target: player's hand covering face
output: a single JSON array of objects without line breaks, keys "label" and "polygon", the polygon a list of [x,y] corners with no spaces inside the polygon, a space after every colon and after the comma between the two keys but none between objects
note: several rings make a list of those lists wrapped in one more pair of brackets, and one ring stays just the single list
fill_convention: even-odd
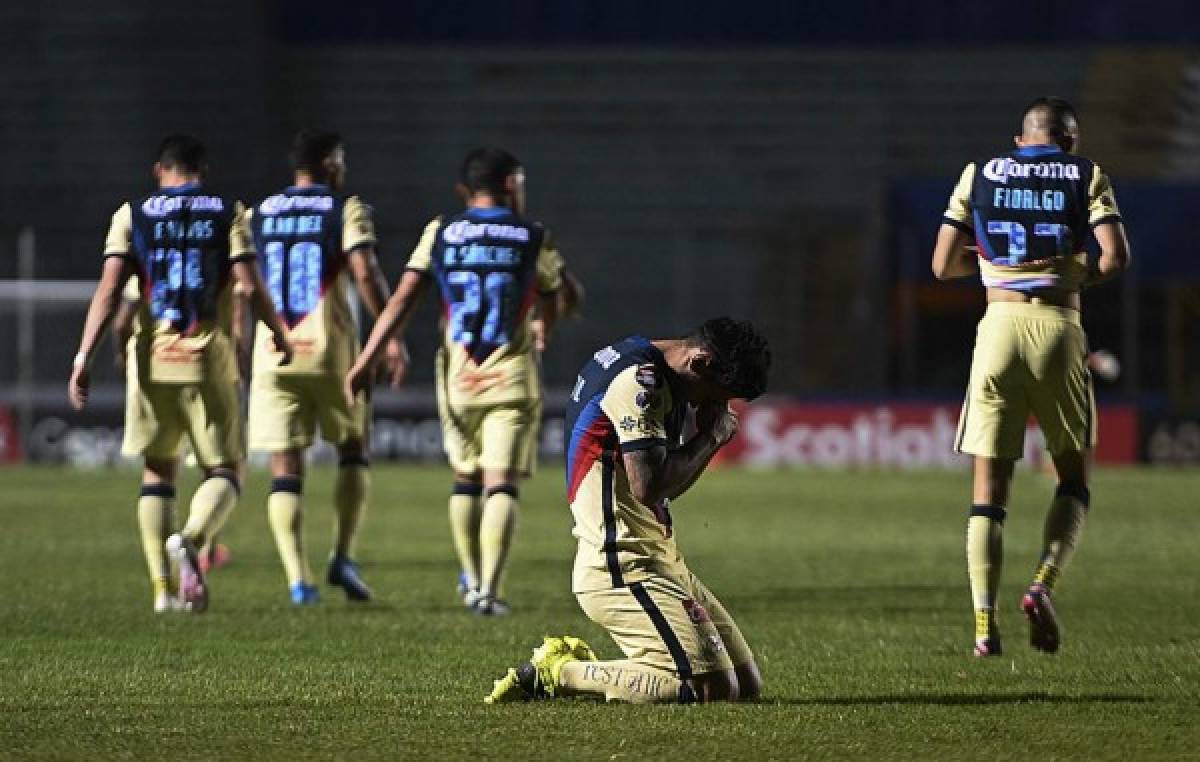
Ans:
[{"label": "player's hand covering face", "polygon": [[739,424],[738,417],[729,407],[726,402],[704,402],[697,406],[695,419],[698,432],[711,434],[718,446],[722,446],[730,441],[736,435]]}]

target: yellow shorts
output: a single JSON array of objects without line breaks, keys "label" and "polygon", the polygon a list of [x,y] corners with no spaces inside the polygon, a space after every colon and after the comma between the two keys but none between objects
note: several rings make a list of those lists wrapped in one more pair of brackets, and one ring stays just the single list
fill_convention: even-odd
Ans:
[{"label": "yellow shorts", "polygon": [[992,458],[1016,460],[1022,458],[1027,421],[1031,413],[1041,427],[1050,454],[1089,449],[1096,444],[1097,424],[1092,382],[1087,366],[1087,342],[1076,309],[1021,303],[992,303],[979,323],[968,389],[959,422],[955,448],[957,452]]},{"label": "yellow shorts", "polygon": [[728,670],[753,663],[754,657],[735,622],[721,603],[694,575],[689,572],[686,578],[654,577],[622,587],[576,593],[576,597],[585,614],[593,621],[605,628],[628,659],[675,673],[682,678]]},{"label": "yellow shorts", "polygon": [[181,441],[186,434],[199,465],[206,467],[237,464],[245,458],[245,452],[238,385],[236,381],[206,381],[194,384],[151,382],[146,374],[139,374],[137,361],[131,355],[127,368],[125,427],[122,451],[124,455],[163,459],[179,457]]},{"label": "yellow shorts", "polygon": [[531,472],[536,452],[536,423],[541,401],[523,400],[483,407],[452,408],[439,403],[443,435],[443,446],[452,469],[458,474],[472,474],[482,470],[515,470],[523,474]]},{"label": "yellow shorts", "polygon": [[348,405],[342,392],[342,378],[334,374],[294,375],[263,372],[253,374],[249,403],[249,448],[255,451],[278,452],[309,447],[313,444],[318,424],[323,439],[337,446],[352,440],[365,441],[369,428],[369,407],[364,393],[360,393],[353,406]]}]

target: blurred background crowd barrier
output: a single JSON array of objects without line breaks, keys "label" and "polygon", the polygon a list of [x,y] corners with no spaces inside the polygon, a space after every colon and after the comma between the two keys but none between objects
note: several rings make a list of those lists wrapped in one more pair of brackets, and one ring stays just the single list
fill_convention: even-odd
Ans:
[{"label": "blurred background crowd barrier", "polygon": [[[939,1],[728,4],[709,0],[599,3],[367,2],[161,3],[54,1],[0,5],[0,274],[0,460],[104,465],[117,462],[122,406],[121,373],[99,362],[94,405],[84,416],[67,412],[64,389],[110,216],[122,201],[148,191],[153,149],[164,133],[187,130],[209,143],[212,186],[252,202],[289,182],[286,149],[296,128],[317,124],[341,131],[347,140],[350,188],[375,206],[384,269],[395,279],[428,219],[458,206],[452,186],[462,154],[480,144],[505,145],[527,166],[531,215],[548,223],[590,296],[582,318],[566,324],[545,359],[548,411],[543,452],[561,452],[561,401],[577,369],[596,348],[629,333],[674,335],[717,313],[748,317],[763,326],[776,352],[770,399],[755,409],[731,457],[759,465],[956,467],[947,452],[984,296],[978,283],[935,284],[927,264],[946,199],[964,163],[1008,149],[1024,104],[1043,93],[1067,97],[1081,112],[1082,151],[1113,176],[1136,261],[1128,276],[1085,295],[1084,323],[1094,348],[1110,349],[1122,363],[1119,379],[1099,383],[1104,461],[1200,464],[1200,6],[1185,3],[1060,0],[999,5]],[[436,310],[424,304],[410,337],[416,365],[407,389],[379,394],[373,447],[377,457],[434,459],[441,456],[431,389]]]}]

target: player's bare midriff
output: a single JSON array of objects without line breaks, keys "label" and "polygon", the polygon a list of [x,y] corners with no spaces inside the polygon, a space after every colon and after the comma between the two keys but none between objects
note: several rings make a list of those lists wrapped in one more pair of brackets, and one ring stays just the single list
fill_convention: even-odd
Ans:
[{"label": "player's bare midriff", "polygon": [[1071,308],[1075,310],[1080,310],[1081,306],[1079,291],[1055,290],[1045,290],[1032,294],[1013,290],[998,288],[986,288],[988,302],[1011,302]]}]

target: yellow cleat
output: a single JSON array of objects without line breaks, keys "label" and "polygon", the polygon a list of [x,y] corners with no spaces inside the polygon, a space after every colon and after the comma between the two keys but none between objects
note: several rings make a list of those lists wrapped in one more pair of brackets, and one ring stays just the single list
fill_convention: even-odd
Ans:
[{"label": "yellow cleat", "polygon": [[572,636],[552,637],[547,636],[539,647],[534,649],[530,661],[509,669],[503,677],[495,681],[492,692],[485,698],[485,703],[491,704],[549,698],[555,696],[563,664],[579,660],[594,661],[597,657],[588,644],[581,639]]}]

